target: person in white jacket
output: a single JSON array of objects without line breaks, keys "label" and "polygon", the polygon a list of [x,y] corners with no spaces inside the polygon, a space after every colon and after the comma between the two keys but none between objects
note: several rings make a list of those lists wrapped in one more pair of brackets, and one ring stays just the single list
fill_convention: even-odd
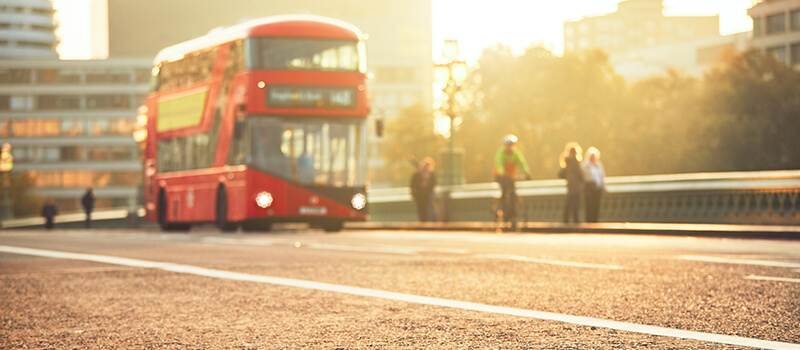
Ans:
[{"label": "person in white jacket", "polygon": [[602,196],[605,191],[605,174],[603,166],[600,160],[600,153],[598,149],[594,147],[590,147],[586,152],[583,161],[581,165],[583,170],[584,176],[585,216],[587,222],[598,222],[599,218],[600,201]]}]

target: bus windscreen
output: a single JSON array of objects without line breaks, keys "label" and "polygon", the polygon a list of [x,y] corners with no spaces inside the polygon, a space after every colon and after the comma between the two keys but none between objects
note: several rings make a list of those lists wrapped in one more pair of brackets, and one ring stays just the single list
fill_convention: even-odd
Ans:
[{"label": "bus windscreen", "polygon": [[248,143],[246,159],[247,165],[279,177],[305,185],[336,187],[346,187],[363,186],[365,182],[364,165],[359,163],[365,162],[363,134],[364,122],[359,120],[313,120],[301,121],[270,117],[250,117],[247,126],[249,131],[244,142]]}]

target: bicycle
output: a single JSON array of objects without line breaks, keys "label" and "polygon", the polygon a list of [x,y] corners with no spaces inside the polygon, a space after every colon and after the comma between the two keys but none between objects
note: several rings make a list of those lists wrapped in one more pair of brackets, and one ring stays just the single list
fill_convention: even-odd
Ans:
[{"label": "bicycle", "polygon": [[516,192],[516,183],[517,179],[502,176],[498,176],[496,180],[500,184],[501,190],[501,197],[495,200],[494,210],[497,227],[496,232],[500,233],[506,222],[510,223],[510,227],[511,231],[516,232],[518,231],[518,206],[523,204]]}]

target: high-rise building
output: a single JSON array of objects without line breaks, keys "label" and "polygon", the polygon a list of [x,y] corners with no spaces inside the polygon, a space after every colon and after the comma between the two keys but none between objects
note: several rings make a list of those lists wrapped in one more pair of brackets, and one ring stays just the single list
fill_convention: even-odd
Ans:
[{"label": "high-rise building", "polygon": [[32,191],[40,196],[53,197],[62,212],[81,211],[80,198],[87,187],[94,187],[97,197],[96,208],[101,209],[116,207],[128,208],[137,205],[142,166],[139,157],[139,149],[132,136],[138,107],[144,100],[149,87],[151,64],[149,59],[76,60],[66,61],[55,59],[0,60],[0,140],[11,143],[14,160],[14,172],[26,172],[33,178],[35,187]]},{"label": "high-rise building", "polygon": [[610,54],[618,54],[631,50],[640,49],[678,42],[693,40],[720,35],[719,30],[719,16],[666,16],[662,13],[664,8],[663,0],[627,0],[619,3],[617,11],[606,15],[584,18],[579,20],[564,22],[565,51],[575,51],[591,49],[601,49]]},{"label": "high-rise building", "polygon": [[753,37],[751,42],[752,46],[772,54],[779,60],[800,69],[800,0],[766,0],[758,3],[748,10],[748,14],[753,20]]},{"label": "high-rise building", "polygon": [[0,0],[0,58],[11,58],[15,57],[26,58],[39,58],[44,57],[57,58],[55,47],[58,41],[55,33],[54,12],[52,3],[47,0]]},{"label": "high-rise building", "polygon": [[[108,2],[109,57],[152,57],[162,48],[203,35],[217,27],[234,25],[249,19],[286,14],[307,14],[331,17],[351,23],[369,35],[367,50],[369,69],[372,75],[369,88],[373,118],[382,117],[390,119],[399,115],[404,108],[419,104],[432,106],[432,0],[350,0],[345,2],[325,0],[267,1],[259,0],[241,0],[233,1],[211,0],[114,0]],[[370,168],[375,175],[384,165],[379,156],[383,142],[372,133],[369,142]],[[372,176],[372,186],[381,187],[380,180]]]}]

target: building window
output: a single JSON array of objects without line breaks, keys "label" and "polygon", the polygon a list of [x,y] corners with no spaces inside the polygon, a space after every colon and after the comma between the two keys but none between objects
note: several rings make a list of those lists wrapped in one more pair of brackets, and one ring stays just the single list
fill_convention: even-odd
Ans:
[{"label": "building window", "polygon": [[415,71],[412,67],[378,67],[376,69],[375,80],[384,83],[405,83],[417,81]]},{"label": "building window", "polygon": [[54,69],[41,69],[37,71],[36,78],[36,83],[47,84],[76,84],[80,83],[80,77],[79,73],[75,71]]},{"label": "building window", "polygon": [[0,70],[0,84],[29,84],[31,81],[31,71],[28,69],[8,69],[6,70]]},{"label": "building window", "polygon": [[800,41],[799,43],[795,43],[791,45],[791,64],[796,65],[800,64]]},{"label": "building window", "polygon": [[50,120],[34,119],[29,119],[25,120],[14,120],[8,121],[8,129],[6,132],[9,137],[31,137],[52,136],[56,136],[60,134],[60,122],[54,119]]},{"label": "building window", "polygon": [[753,17],[753,36],[755,37],[759,37],[763,35],[764,35],[763,26],[763,18],[759,17],[755,17],[754,19]]},{"label": "building window", "polygon": [[768,16],[766,20],[767,26],[767,34],[781,33],[786,31],[786,27],[785,14],[783,13],[774,15]]},{"label": "building window", "polygon": [[785,46],[777,46],[775,47],[767,48],[767,53],[768,53],[774,56],[777,60],[781,62],[788,63],[787,51]]},{"label": "building window", "polygon": [[11,109],[11,96],[7,95],[0,95],[0,111],[6,111]]},{"label": "building window", "polygon": [[136,186],[140,181],[140,174],[137,170],[132,172],[126,171],[115,172],[105,171],[73,170],[75,171],[31,171],[30,173],[37,187],[91,187],[99,188],[111,186]]},{"label": "building window", "polygon": [[87,97],[87,109],[126,109],[130,108],[129,96],[123,95],[91,95]]},{"label": "building window", "polygon": [[129,83],[131,79],[130,74],[126,72],[102,71],[94,71],[96,72],[91,72],[86,75],[86,80],[87,84],[120,84]]},{"label": "building window", "polygon": [[72,110],[76,110],[80,108],[80,98],[77,96],[70,96],[48,95],[37,96],[37,108],[40,110],[50,110],[59,109]]},{"label": "building window", "polygon": [[790,26],[791,30],[800,30],[800,10],[795,10],[790,13]]}]

